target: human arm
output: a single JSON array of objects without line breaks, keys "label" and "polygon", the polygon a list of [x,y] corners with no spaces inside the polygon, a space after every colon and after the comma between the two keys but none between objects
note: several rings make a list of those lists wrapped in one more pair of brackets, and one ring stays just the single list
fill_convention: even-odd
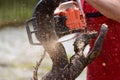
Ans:
[{"label": "human arm", "polygon": [[120,0],[86,0],[86,2],[87,2],[99,11],[104,15],[109,18],[114,20],[120,22]]}]

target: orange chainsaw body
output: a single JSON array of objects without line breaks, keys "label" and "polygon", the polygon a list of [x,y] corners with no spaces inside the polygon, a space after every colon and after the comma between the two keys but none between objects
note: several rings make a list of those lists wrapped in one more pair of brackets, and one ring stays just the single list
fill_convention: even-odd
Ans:
[{"label": "orange chainsaw body", "polygon": [[80,8],[69,8],[63,12],[60,12],[59,15],[61,16],[65,16],[67,18],[66,21],[66,26],[71,30],[78,30],[76,29],[84,30],[85,28],[85,21],[84,23],[85,20],[83,16],[84,16],[79,9]]}]

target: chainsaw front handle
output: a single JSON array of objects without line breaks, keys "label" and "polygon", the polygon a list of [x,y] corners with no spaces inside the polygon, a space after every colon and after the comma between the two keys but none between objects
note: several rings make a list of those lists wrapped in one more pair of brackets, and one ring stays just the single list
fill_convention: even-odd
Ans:
[{"label": "chainsaw front handle", "polygon": [[[37,18],[33,17],[27,21],[26,21],[25,25],[26,23],[26,28],[29,41],[30,44],[35,45],[41,45],[41,43],[34,43],[33,40],[32,36],[33,32],[34,34],[38,31],[33,30],[32,32],[30,29],[30,22],[31,23],[33,23],[36,19]],[[33,25],[31,25],[31,26],[35,26]]]}]

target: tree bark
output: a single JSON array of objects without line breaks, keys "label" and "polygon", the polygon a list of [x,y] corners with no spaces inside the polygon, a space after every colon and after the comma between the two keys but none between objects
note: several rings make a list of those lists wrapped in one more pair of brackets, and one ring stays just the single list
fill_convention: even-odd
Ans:
[{"label": "tree bark", "polygon": [[93,49],[89,52],[87,56],[84,55],[83,52],[86,45],[89,44],[90,41],[97,36],[97,32],[93,32],[83,33],[79,35],[74,43],[74,48],[75,54],[71,57],[70,62],[69,64],[67,56],[64,46],[57,40],[59,39],[54,29],[54,23],[52,19],[53,19],[53,12],[57,6],[58,6],[60,2],[64,2],[64,0],[42,0],[38,3],[40,4],[36,6],[35,11],[33,16],[36,17],[37,21],[37,27],[34,29],[37,31],[36,36],[37,38],[41,43],[45,49],[48,53],[53,63],[52,68],[43,78],[42,76],[42,80],[75,80],[75,78],[77,78],[86,66],[90,63],[100,55],[102,43],[104,39],[107,32],[107,28],[104,24],[101,28],[101,31],[94,45]]}]

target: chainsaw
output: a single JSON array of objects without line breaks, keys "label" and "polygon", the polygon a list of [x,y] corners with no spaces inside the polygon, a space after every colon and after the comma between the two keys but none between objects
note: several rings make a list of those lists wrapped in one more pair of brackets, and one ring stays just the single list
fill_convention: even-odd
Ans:
[{"label": "chainsaw", "polygon": [[[81,32],[86,32],[87,30],[86,24],[85,17],[82,7],[81,0],[76,0],[78,1],[73,1],[73,3],[69,3],[69,1],[67,1],[63,3],[60,4],[55,10],[53,14],[54,15],[55,31],[57,35],[59,38],[59,42],[62,42],[67,41],[76,37],[77,37],[77,35]],[[42,45],[39,43],[34,43],[33,41],[32,34],[37,32],[34,30],[38,27],[36,22],[37,22],[35,18],[36,17],[32,17],[31,19],[26,22],[26,28],[28,36],[28,37],[30,44],[35,45]],[[70,36],[69,38],[61,39],[65,36],[66,36],[70,35],[73,34],[73,36]],[[30,23],[32,23],[33,27],[33,31],[31,31],[30,27]],[[35,14],[34,12],[33,15]],[[38,4],[39,6],[39,3]]]}]

